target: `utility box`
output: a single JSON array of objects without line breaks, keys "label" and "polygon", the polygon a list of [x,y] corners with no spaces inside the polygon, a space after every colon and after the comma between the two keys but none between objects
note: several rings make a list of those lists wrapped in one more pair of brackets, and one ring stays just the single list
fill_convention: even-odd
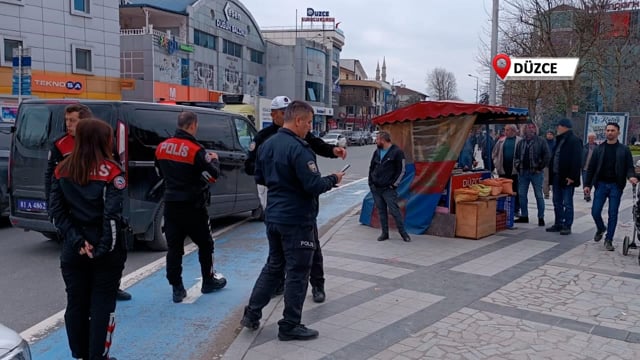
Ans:
[{"label": "utility box", "polygon": [[458,202],[456,205],[456,230],[455,235],[458,237],[473,239],[479,239],[496,233],[496,199],[481,200],[466,202]]}]

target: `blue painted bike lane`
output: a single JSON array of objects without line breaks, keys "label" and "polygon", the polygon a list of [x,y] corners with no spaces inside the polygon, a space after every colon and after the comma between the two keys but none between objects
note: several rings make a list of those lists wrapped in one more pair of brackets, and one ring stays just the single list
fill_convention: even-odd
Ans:
[{"label": "blue painted bike lane", "polygon": [[[228,281],[226,288],[212,294],[204,294],[191,303],[174,304],[171,299],[171,288],[166,279],[164,267],[126,289],[134,296],[132,301],[117,303],[116,326],[111,354],[119,359],[196,359],[202,357],[213,342],[217,332],[223,328],[228,317],[246,304],[255,281],[266,259],[268,248],[263,222],[248,222],[215,239],[215,258],[216,270],[224,274]],[[350,208],[361,203],[368,190],[367,181],[358,181],[342,188],[338,188],[321,196],[318,227],[328,224],[337,217],[343,216]],[[34,359],[70,359],[65,328],[54,331],[33,344],[31,348]],[[197,251],[183,257],[183,280],[187,289],[196,284],[200,276]]]}]

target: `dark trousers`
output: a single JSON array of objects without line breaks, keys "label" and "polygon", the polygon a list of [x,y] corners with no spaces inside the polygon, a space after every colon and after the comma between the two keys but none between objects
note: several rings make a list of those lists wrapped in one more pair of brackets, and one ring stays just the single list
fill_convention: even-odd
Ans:
[{"label": "dark trousers", "polygon": [[[518,192],[519,190],[519,179],[517,174],[515,175],[502,175],[501,177],[507,178],[512,180],[513,181],[512,186],[514,192]],[[514,196],[515,200],[514,204],[515,206],[515,213],[517,216],[520,212],[521,208],[520,202],[520,198],[519,194],[516,196]]]},{"label": "dark trousers", "polygon": [[405,234],[404,222],[398,204],[397,190],[389,188],[382,189],[372,186],[370,189],[379,215],[381,228],[383,233],[388,233],[389,230],[387,209],[394,219],[398,230],[401,234]]},{"label": "dark trousers", "polygon": [[175,286],[182,285],[182,261],[184,253],[184,242],[187,235],[198,247],[198,255],[203,279],[211,278],[213,271],[213,260],[214,244],[212,238],[208,212],[206,208],[196,208],[193,203],[177,202],[166,202],[164,211],[165,223],[165,232],[167,240],[168,249],[166,257],[167,267],[167,278],[170,284]]},{"label": "dark trousers", "polygon": [[[309,283],[310,283],[312,287],[324,287],[325,282],[323,266],[323,257],[321,249],[321,245],[319,242],[319,238],[318,233],[317,224],[314,224],[314,238],[316,249],[314,253],[311,267]],[[280,282],[279,287],[283,287],[285,281],[284,276]]]},{"label": "dark trousers", "polygon": [[107,359],[115,325],[116,296],[125,261],[125,253],[119,248],[96,259],[90,259],[86,256],[78,256],[69,261],[61,262],[61,270],[67,293],[67,305],[64,317],[67,335],[72,357],[86,359]]},{"label": "dark trousers", "polygon": [[290,225],[266,223],[269,246],[269,254],[267,262],[263,268],[255,284],[248,304],[245,309],[245,316],[252,320],[259,320],[262,316],[262,310],[270,301],[273,289],[277,287],[284,274],[285,278],[284,305],[283,318],[278,322],[280,330],[287,331],[301,323],[301,316],[308,285],[311,266],[316,246],[314,225]]},{"label": "dark trousers", "polygon": [[568,186],[563,183],[561,183],[556,173],[553,179],[552,186],[553,194],[552,199],[554,207],[555,221],[554,226],[560,227],[571,228],[573,222],[574,216],[573,196],[576,188],[571,185]]},{"label": "dark trousers", "polygon": [[598,181],[595,185],[595,192],[593,198],[592,215],[598,231],[604,231],[605,226],[602,217],[602,210],[607,199],[609,200],[608,209],[608,222],[605,240],[612,240],[617,226],[619,208],[623,191],[616,183],[602,182]]}]

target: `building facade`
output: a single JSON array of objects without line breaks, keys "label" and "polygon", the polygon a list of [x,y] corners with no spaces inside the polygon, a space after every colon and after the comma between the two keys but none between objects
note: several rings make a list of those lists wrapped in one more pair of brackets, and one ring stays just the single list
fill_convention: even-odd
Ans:
[{"label": "building facade", "polygon": [[245,94],[262,97],[265,93],[266,68],[265,43],[256,21],[250,13],[239,1],[201,0],[155,0],[151,6],[147,0],[131,0],[120,6],[121,44],[120,52],[122,75],[129,87],[123,90],[123,99],[146,101],[157,101],[161,99],[180,101],[221,101],[220,94]]},{"label": "building facade", "polygon": [[[18,0],[1,0],[0,5],[0,61],[0,100],[4,120],[11,120],[15,115],[14,111],[20,99],[33,98],[80,98],[117,100],[121,98],[120,83],[118,1],[77,0],[52,0],[40,1]],[[15,64],[13,58],[14,50],[22,48],[22,54],[16,53]]]}]

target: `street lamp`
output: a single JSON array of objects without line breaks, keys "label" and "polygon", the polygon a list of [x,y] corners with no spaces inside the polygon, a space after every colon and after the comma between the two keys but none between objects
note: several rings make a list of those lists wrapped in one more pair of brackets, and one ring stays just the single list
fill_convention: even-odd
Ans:
[{"label": "street lamp", "polygon": [[479,81],[479,77],[471,74],[468,74],[469,77],[472,77],[476,79],[476,98],[475,102],[478,103],[478,99]]}]

